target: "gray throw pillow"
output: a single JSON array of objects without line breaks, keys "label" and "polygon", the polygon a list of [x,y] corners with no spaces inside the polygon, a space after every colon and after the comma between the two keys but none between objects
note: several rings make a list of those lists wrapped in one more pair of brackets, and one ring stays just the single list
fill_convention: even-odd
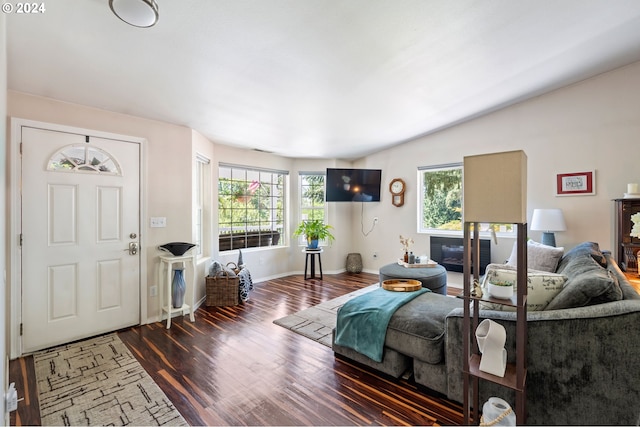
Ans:
[{"label": "gray throw pillow", "polygon": [[597,242],[584,242],[577,245],[566,252],[558,265],[557,272],[561,273],[569,262],[574,258],[583,255],[589,255],[600,265],[605,268],[607,267],[607,259],[601,251]]},{"label": "gray throw pillow", "polygon": [[547,305],[546,310],[552,310],[579,307],[598,304],[601,303],[621,300],[623,296],[622,291],[615,276],[608,270],[599,265],[591,256],[585,254],[571,259],[562,272],[568,279],[560,293]]},{"label": "gray throw pillow", "polygon": [[[550,272],[556,272],[557,265],[564,253],[564,247],[554,247],[541,244],[530,239],[527,243],[527,259],[528,269]],[[511,255],[506,265],[517,267],[517,243],[514,243]]]}]

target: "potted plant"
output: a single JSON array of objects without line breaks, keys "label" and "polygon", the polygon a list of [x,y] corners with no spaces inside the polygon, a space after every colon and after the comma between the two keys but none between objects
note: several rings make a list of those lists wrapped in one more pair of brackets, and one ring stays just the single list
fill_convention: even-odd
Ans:
[{"label": "potted plant", "polygon": [[326,224],[321,220],[306,220],[301,222],[293,234],[295,236],[299,236],[304,235],[307,240],[307,248],[312,249],[317,249],[319,240],[326,240],[331,243],[335,238],[330,231],[333,227],[330,225]]},{"label": "potted plant", "polygon": [[498,281],[494,282],[488,282],[488,291],[491,296],[495,298],[504,299],[508,299],[512,297],[514,290],[514,285],[512,282],[504,281]]}]

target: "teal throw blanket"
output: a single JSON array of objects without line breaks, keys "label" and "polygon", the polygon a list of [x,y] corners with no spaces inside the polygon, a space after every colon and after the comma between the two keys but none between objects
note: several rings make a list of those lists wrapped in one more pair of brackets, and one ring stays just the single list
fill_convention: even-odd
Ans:
[{"label": "teal throw blanket", "polygon": [[335,341],[336,344],[353,349],[377,362],[382,362],[383,348],[385,340],[387,327],[391,317],[397,309],[414,298],[430,290],[425,288],[412,292],[402,292],[390,291],[380,288],[347,301],[338,311]]}]

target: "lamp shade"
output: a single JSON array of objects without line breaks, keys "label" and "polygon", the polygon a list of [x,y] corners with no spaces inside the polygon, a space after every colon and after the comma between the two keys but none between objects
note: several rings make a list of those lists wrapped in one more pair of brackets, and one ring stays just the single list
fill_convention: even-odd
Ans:
[{"label": "lamp shade", "polygon": [[530,226],[530,229],[534,231],[566,231],[566,226],[562,211],[561,209],[534,209]]},{"label": "lamp shade", "polygon": [[502,152],[464,157],[463,172],[463,214],[465,222],[512,223],[526,223],[527,155],[521,150]]},{"label": "lamp shade", "polygon": [[159,16],[157,3],[153,0],[109,0],[110,7],[114,14],[123,21],[133,26],[145,28],[153,26],[157,21]]}]

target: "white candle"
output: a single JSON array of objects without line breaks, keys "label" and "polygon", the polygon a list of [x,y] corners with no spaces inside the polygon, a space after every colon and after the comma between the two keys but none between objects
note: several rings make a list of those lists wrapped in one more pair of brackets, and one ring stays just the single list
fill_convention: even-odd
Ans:
[{"label": "white candle", "polygon": [[631,183],[627,184],[627,193],[632,194],[636,194],[638,191],[638,184],[636,183]]}]

